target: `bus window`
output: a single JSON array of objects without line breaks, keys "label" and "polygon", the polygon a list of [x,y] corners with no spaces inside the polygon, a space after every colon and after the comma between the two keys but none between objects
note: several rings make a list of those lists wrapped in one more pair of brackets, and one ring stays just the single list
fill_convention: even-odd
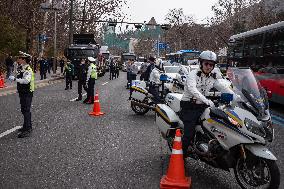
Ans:
[{"label": "bus window", "polygon": [[265,38],[263,50],[264,56],[269,56],[273,54],[273,42],[272,37],[273,39],[272,35],[273,37],[273,32],[268,32],[265,34]]},{"label": "bus window", "polygon": [[274,53],[272,54],[276,54],[282,56],[280,55],[284,55],[284,29],[282,29],[277,31],[276,31],[274,35],[274,41],[275,39],[274,48]]},{"label": "bus window", "polygon": [[239,40],[235,42],[234,53],[234,57],[238,58],[242,58],[243,56],[243,44],[241,39],[239,42]]},{"label": "bus window", "polygon": [[263,36],[261,35],[257,35],[255,36],[249,37],[245,39],[245,43],[249,52],[250,53],[248,53],[250,57],[258,57],[262,56],[262,40]]}]

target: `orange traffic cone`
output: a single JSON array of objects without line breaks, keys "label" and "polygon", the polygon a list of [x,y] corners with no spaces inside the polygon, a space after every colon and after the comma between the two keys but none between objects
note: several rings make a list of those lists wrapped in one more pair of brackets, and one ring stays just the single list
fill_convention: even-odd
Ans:
[{"label": "orange traffic cone", "polygon": [[1,74],[0,79],[0,88],[2,88],[7,87],[5,85],[5,81],[3,76]]},{"label": "orange traffic cone", "polygon": [[99,96],[97,92],[96,93],[96,94],[94,98],[94,103],[93,112],[90,112],[89,115],[94,116],[100,116],[106,113],[101,112],[100,109]]},{"label": "orange traffic cone", "polygon": [[172,151],[172,153],[170,159],[169,167],[167,171],[167,175],[163,176],[160,182],[160,189],[189,189],[191,186],[191,178],[189,177],[185,177],[184,161],[183,156],[182,146],[181,137],[181,131],[177,128]]}]

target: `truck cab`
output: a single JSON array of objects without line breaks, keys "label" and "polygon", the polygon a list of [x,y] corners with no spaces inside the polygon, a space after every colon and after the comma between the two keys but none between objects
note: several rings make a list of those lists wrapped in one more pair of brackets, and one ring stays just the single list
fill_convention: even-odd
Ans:
[{"label": "truck cab", "polygon": [[94,39],[94,34],[73,34],[73,43],[65,49],[65,50],[64,54],[67,59],[69,59],[74,66],[74,78],[77,78],[78,76],[78,70],[82,59],[86,59],[89,57],[97,58],[99,53],[99,46]]}]

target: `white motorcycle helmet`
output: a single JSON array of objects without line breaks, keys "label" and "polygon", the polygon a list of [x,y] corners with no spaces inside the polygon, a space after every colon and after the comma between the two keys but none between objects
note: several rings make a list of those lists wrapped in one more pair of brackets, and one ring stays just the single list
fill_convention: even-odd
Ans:
[{"label": "white motorcycle helmet", "polygon": [[92,57],[88,57],[88,61],[92,62],[96,62],[96,59]]},{"label": "white motorcycle helmet", "polygon": [[155,65],[158,69],[162,70],[163,68],[162,60],[160,59],[156,59],[155,64]]},{"label": "white motorcycle helmet", "polygon": [[207,60],[212,61],[215,65],[217,62],[217,56],[214,52],[207,50],[208,51],[204,51],[200,54],[199,59],[200,67],[202,70],[202,62],[203,60]]}]

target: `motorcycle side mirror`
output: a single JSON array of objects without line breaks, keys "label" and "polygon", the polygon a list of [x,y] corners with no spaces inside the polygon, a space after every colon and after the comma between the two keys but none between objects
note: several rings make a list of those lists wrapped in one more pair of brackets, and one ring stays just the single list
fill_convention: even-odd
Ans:
[{"label": "motorcycle side mirror", "polygon": [[221,101],[227,104],[229,104],[232,100],[233,102],[233,94],[229,93],[222,93],[221,96]]}]

